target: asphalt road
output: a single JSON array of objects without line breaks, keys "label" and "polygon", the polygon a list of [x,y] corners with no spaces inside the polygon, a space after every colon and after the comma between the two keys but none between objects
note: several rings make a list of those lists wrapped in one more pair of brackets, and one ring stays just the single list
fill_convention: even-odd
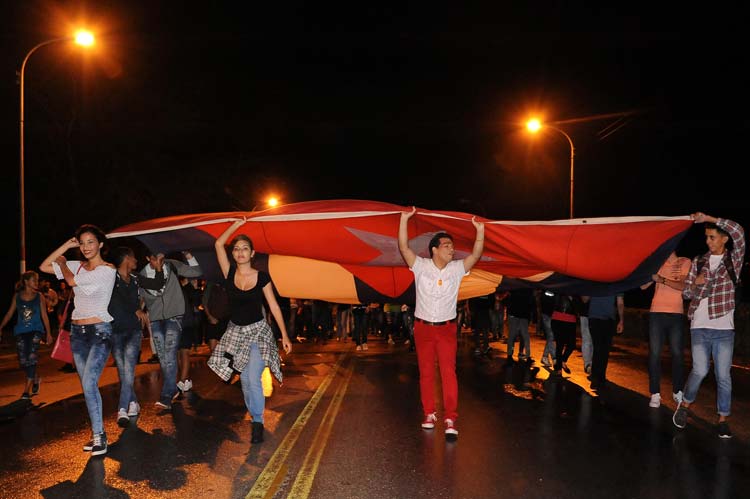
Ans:
[{"label": "asphalt road", "polygon": [[[250,424],[238,385],[223,384],[205,365],[207,349],[192,354],[194,388],[168,412],[153,407],[161,384],[158,365],[139,364],[136,390],[144,410],[125,430],[116,426],[117,380],[115,367],[106,367],[101,383],[109,450],[106,456],[92,458],[80,448],[90,437],[87,414],[76,375],[58,372],[60,364],[43,353],[41,391],[30,403],[17,400],[23,384],[12,349],[0,349],[0,438],[4,444],[0,466],[0,498],[99,498],[211,498],[280,497],[347,498],[479,498],[510,497],[719,498],[746,497],[750,486],[750,427],[747,367],[735,366],[732,429],[736,438],[724,441],[715,435],[715,389],[712,376],[706,379],[694,408],[694,417],[684,431],[672,426],[668,379],[663,380],[661,409],[649,409],[643,347],[617,340],[607,376],[613,381],[600,395],[589,391],[579,352],[570,359],[572,374],[559,380],[521,364],[505,367],[505,345],[497,341],[492,356],[473,357],[469,334],[461,334],[458,359],[459,395],[458,442],[446,442],[440,421],[433,431],[422,430],[415,354],[402,344],[389,345],[380,337],[371,338],[368,352],[355,352],[352,343],[294,344],[294,352],[285,358],[285,382],[267,399],[265,443],[249,444]],[[538,359],[543,341],[533,334],[533,355]]]}]

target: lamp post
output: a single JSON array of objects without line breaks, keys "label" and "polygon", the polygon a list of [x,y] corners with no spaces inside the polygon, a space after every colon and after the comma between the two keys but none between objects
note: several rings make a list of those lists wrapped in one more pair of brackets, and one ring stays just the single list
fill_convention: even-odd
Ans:
[{"label": "lamp post", "polygon": [[92,34],[86,31],[79,31],[74,36],[62,37],[48,40],[38,44],[28,51],[23,60],[19,73],[20,99],[19,130],[20,143],[19,150],[19,187],[20,209],[20,273],[26,272],[26,240],[25,217],[25,175],[24,152],[24,95],[25,69],[30,56],[37,50],[42,47],[58,42],[69,41],[73,40],[78,44],[84,46],[89,46],[93,44],[94,38]]},{"label": "lamp post", "polygon": [[548,128],[556,131],[563,135],[568,141],[570,148],[570,187],[569,216],[571,220],[574,216],[574,162],[575,150],[573,142],[570,136],[563,130],[551,125],[539,123],[539,120],[533,119],[528,121],[526,125],[528,130],[533,133],[537,132],[542,128]]}]

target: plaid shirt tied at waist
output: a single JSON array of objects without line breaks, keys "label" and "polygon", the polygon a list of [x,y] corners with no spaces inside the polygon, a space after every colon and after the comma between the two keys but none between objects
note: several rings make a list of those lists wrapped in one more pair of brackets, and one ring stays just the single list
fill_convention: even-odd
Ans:
[{"label": "plaid shirt tied at waist", "polygon": [[221,378],[225,381],[229,381],[235,372],[242,372],[249,362],[252,342],[258,345],[261,357],[279,383],[281,384],[283,379],[280,358],[277,345],[271,327],[264,319],[248,325],[240,326],[230,321],[226,330],[207,362],[208,366]]}]

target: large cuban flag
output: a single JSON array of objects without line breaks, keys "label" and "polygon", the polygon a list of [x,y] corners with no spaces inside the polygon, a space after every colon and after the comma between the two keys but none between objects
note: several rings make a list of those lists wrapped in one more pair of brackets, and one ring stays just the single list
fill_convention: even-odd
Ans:
[{"label": "large cuban flag", "polygon": [[[414,303],[414,279],[399,253],[397,239],[400,214],[412,208],[379,202],[356,200],[332,200],[296,203],[262,211],[182,215],[144,221],[121,227],[108,234],[109,238],[136,237],[154,254],[190,250],[195,255],[209,280],[220,278],[214,250],[215,239],[234,221],[245,217],[248,221],[237,231],[252,238],[256,252],[255,267],[269,272],[278,293],[287,297],[320,299],[342,303],[394,302]],[[584,295],[606,295],[634,288],[648,281],[692,226],[690,216],[675,217],[629,217],[539,221],[508,221],[477,219],[485,223],[485,244],[483,256],[462,283],[458,299],[484,295],[499,289],[534,287]],[[471,253],[475,234],[471,214],[418,209],[409,222],[409,246],[421,256],[428,257],[428,242],[435,233],[445,231],[454,237],[457,260]]]}]

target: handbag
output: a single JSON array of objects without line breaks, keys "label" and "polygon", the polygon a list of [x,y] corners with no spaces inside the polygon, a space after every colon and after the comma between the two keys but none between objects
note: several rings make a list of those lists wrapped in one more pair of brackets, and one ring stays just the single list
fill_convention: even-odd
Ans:
[{"label": "handbag", "polygon": [[56,340],[51,354],[51,358],[67,363],[72,364],[73,362],[73,357],[70,342],[70,331],[64,328],[66,322],[68,310],[72,296],[67,300],[60,322],[60,326]]}]

